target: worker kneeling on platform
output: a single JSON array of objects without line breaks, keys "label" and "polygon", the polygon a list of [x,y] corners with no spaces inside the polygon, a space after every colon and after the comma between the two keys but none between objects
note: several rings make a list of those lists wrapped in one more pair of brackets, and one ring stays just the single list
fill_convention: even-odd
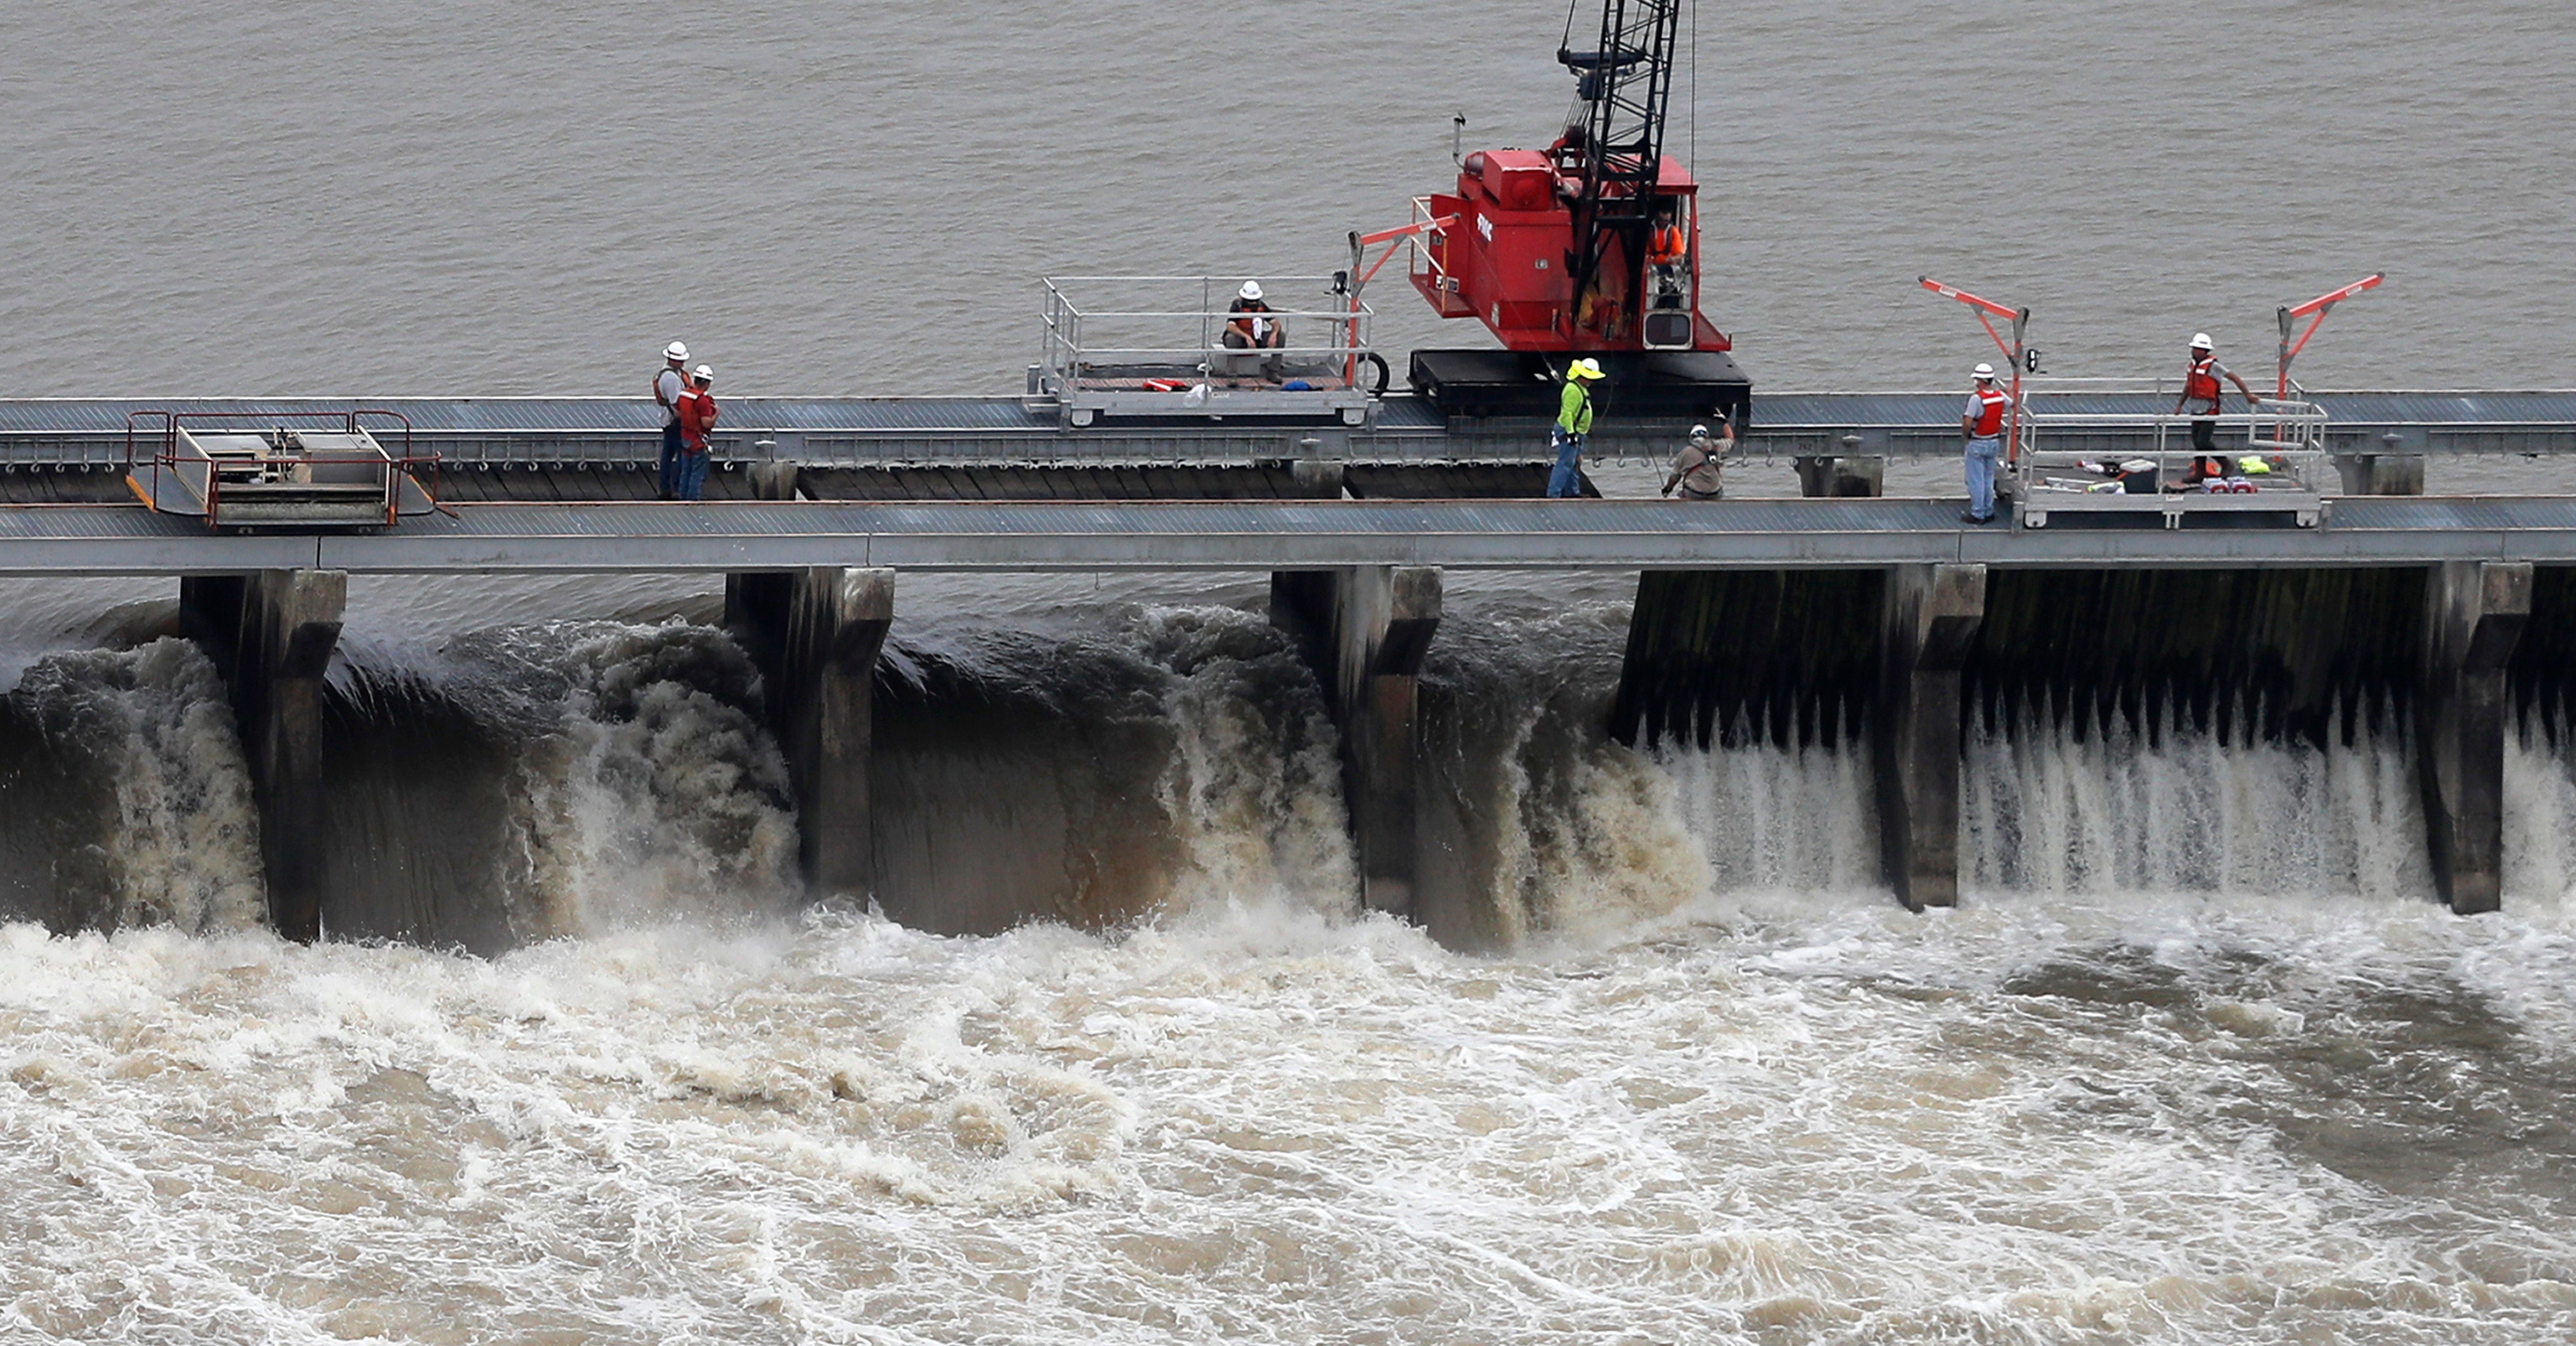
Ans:
[{"label": "worker kneeling on platform", "polygon": [[677,499],[692,501],[701,499],[703,485],[710,459],[711,431],[720,411],[711,392],[712,372],[710,365],[701,364],[696,367],[689,386],[680,396],[678,411],[683,443],[677,475]]},{"label": "worker kneeling on platform", "polygon": [[1730,424],[1720,412],[1718,435],[1713,438],[1708,425],[1693,425],[1685,446],[1674,459],[1661,493],[1669,498],[1678,486],[1684,500],[1711,501],[1722,498],[1722,458],[1733,450],[1735,441]]},{"label": "worker kneeling on platform", "polygon": [[1996,478],[2001,456],[2001,437],[2012,397],[1995,386],[1995,370],[1990,364],[1978,363],[1972,372],[1974,387],[1963,411],[1961,424],[1965,448],[1965,479],[1969,497],[1968,509],[1961,519],[1970,524],[1985,525],[1994,519]]},{"label": "worker kneeling on platform", "polygon": [[1589,385],[1605,376],[1597,360],[1586,356],[1569,364],[1560,401],[1560,413],[1550,433],[1557,456],[1547,487],[1548,498],[1575,498],[1581,495],[1580,461],[1595,414]]}]

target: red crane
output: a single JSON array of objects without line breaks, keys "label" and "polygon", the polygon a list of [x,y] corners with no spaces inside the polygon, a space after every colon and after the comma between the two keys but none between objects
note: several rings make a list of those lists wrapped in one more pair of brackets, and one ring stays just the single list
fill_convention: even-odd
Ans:
[{"label": "red crane", "polygon": [[1741,418],[1749,409],[1749,382],[1728,354],[1732,342],[1702,314],[1699,187],[1684,164],[1662,153],[1683,0],[1602,0],[1597,42],[1577,50],[1571,9],[1556,59],[1577,79],[1576,98],[1556,139],[1544,149],[1486,149],[1462,156],[1455,191],[1417,198],[1413,225],[1352,239],[1357,267],[1369,245],[1412,239],[1411,282],[1442,316],[1480,319],[1505,349],[1415,351],[1411,382],[1454,415],[1534,414],[1552,408],[1551,381],[1572,358],[1597,357],[1609,372],[1605,415],[1692,418],[1723,410]]}]

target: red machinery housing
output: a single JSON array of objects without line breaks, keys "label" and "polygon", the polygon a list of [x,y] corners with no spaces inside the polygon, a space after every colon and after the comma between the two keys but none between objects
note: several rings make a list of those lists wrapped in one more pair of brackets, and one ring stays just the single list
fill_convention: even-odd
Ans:
[{"label": "red machinery housing", "polygon": [[1443,317],[1478,317],[1510,350],[1591,353],[1646,350],[1731,351],[1731,341],[1699,312],[1698,186],[1679,162],[1665,157],[1654,188],[1654,218],[1671,218],[1684,243],[1678,263],[1659,268],[1648,263],[1651,241],[1631,256],[1629,238],[1612,232],[1588,290],[1577,302],[1579,180],[1561,175],[1547,151],[1506,149],[1473,152],[1464,159],[1456,193],[1422,198],[1422,211],[1433,219],[1455,216],[1455,224],[1428,233],[1410,279]]},{"label": "red machinery housing", "polygon": [[1493,149],[1462,156],[1456,193],[1416,198],[1413,224],[1353,243],[1412,238],[1411,281],[1444,317],[1477,317],[1504,349],[1416,351],[1410,381],[1452,415],[1552,414],[1555,383],[1570,358],[1597,358],[1609,375],[1601,395],[1605,415],[1695,418],[1722,411],[1743,419],[1749,411],[1749,382],[1729,355],[1732,341],[1700,312],[1701,252],[1699,187],[1683,164],[1661,153],[1672,87],[1683,0],[1602,0],[1598,40],[1587,50],[1574,49],[1572,13],[1556,58],[1577,80],[1576,98],[1557,139],[1544,150]]}]

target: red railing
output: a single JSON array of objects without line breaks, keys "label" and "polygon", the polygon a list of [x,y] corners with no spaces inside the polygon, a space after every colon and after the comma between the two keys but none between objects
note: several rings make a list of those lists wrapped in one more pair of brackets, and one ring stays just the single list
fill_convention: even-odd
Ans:
[{"label": "red railing", "polygon": [[400,427],[401,452],[378,457],[344,454],[282,453],[206,461],[205,518],[209,528],[218,527],[222,468],[236,466],[263,468],[273,465],[304,466],[351,464],[385,469],[385,526],[398,523],[401,501],[400,476],[411,476],[416,466],[426,465],[428,476],[422,488],[434,508],[438,504],[440,459],[434,454],[423,456],[413,453],[411,421],[400,412],[362,407],[341,411],[195,411],[137,410],[127,414],[125,466],[130,479],[137,473],[137,430],[158,417],[160,445],[151,453],[149,498],[157,502],[162,470],[178,473],[178,434],[183,421],[273,425],[290,420],[336,422],[345,434],[363,434],[362,418],[378,418]]}]

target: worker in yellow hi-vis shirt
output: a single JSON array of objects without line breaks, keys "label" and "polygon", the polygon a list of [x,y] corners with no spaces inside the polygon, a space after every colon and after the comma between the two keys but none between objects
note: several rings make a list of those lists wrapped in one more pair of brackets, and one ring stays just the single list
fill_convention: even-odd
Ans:
[{"label": "worker in yellow hi-vis shirt", "polygon": [[1574,361],[1568,368],[1562,393],[1560,414],[1552,428],[1552,440],[1558,456],[1548,484],[1548,498],[1575,498],[1581,494],[1580,460],[1594,416],[1590,385],[1604,376],[1598,360],[1587,357]]}]

